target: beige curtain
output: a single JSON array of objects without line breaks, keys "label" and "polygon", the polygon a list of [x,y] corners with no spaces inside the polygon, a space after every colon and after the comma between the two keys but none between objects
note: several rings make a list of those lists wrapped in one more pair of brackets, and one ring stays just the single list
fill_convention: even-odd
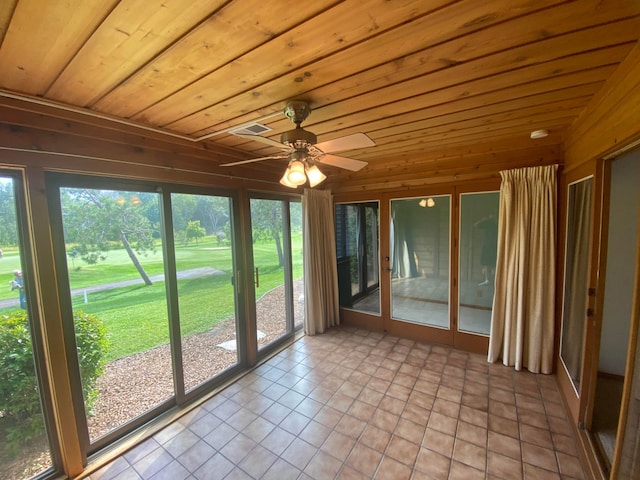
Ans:
[{"label": "beige curtain", "polygon": [[488,357],[489,362],[495,362],[502,358],[503,363],[518,370],[525,368],[534,373],[551,373],[553,362],[554,332],[555,264],[557,183],[556,179],[557,165],[501,171],[500,206],[498,240],[498,255],[496,268],[495,289]]},{"label": "beige curtain", "polygon": [[338,294],[334,215],[334,208],[330,191],[305,189],[302,205],[303,209],[304,270],[305,280],[305,312],[304,329],[306,334],[311,335],[324,332],[326,328],[339,324],[339,313]]}]

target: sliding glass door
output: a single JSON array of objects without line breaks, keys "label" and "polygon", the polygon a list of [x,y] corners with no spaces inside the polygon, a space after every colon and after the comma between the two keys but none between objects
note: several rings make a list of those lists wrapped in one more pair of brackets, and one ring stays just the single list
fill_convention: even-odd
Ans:
[{"label": "sliding glass door", "polygon": [[173,232],[173,253],[175,258],[181,346],[181,355],[184,389],[189,392],[226,370],[238,364],[238,338],[236,324],[234,280],[234,267],[232,243],[232,206],[230,197],[198,194],[171,193],[171,205]]},{"label": "sliding glass door", "polygon": [[70,370],[77,408],[83,415],[78,420],[85,453],[93,452],[134,429],[176,404],[181,404],[239,370],[247,336],[237,330],[237,269],[233,246],[235,237],[233,199],[230,195],[216,195],[196,189],[185,191],[138,182],[125,182],[67,175],[50,175],[51,213],[55,232],[62,232],[54,238],[61,290],[61,302],[65,317]]},{"label": "sliding glass door", "polygon": [[3,287],[0,291],[0,479],[24,480],[53,469],[54,456],[50,448],[44,398],[42,361],[39,338],[37,309],[31,307],[37,304],[31,290],[32,266],[24,230],[23,197],[19,175],[14,172],[0,172],[0,261],[2,268],[0,275]]},{"label": "sliding glass door", "polygon": [[253,276],[255,293],[256,340],[260,351],[277,340],[292,334],[294,328],[302,325],[304,308],[303,274],[302,269],[302,220],[300,203],[278,198],[250,198],[253,265]]}]

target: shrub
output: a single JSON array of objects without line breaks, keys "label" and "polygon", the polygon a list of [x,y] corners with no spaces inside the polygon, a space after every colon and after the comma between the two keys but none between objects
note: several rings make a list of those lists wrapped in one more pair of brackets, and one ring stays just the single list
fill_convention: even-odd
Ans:
[{"label": "shrub", "polygon": [[[14,455],[23,446],[31,440],[41,436],[44,432],[43,417],[35,371],[33,352],[27,312],[23,310],[17,310],[9,314],[0,316],[0,430],[4,430],[6,437],[5,448]],[[97,398],[97,379],[103,373],[107,348],[106,330],[102,322],[95,316],[77,310],[74,314],[80,371],[85,401],[88,411]]]}]

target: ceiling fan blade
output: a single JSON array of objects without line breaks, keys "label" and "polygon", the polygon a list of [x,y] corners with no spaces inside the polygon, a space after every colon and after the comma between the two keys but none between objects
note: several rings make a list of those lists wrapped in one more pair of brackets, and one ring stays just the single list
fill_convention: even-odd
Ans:
[{"label": "ceiling fan blade", "polygon": [[322,142],[315,145],[315,147],[324,152],[329,153],[375,146],[375,142],[364,133],[356,133],[353,134]]},{"label": "ceiling fan blade", "polygon": [[224,167],[233,166],[251,163],[265,160],[274,159],[281,159],[286,158],[289,156],[285,154],[281,154],[283,155],[277,155],[262,157],[254,158],[246,160],[228,163],[222,164],[219,166]]},{"label": "ceiling fan blade", "polygon": [[325,164],[353,171],[358,171],[365,167],[369,162],[328,154],[324,155],[316,158],[319,162]]},{"label": "ceiling fan blade", "polygon": [[274,147],[282,149],[288,150],[288,147],[277,141],[271,139],[267,137],[263,137],[259,135],[235,134],[237,136],[245,139],[254,140]]}]

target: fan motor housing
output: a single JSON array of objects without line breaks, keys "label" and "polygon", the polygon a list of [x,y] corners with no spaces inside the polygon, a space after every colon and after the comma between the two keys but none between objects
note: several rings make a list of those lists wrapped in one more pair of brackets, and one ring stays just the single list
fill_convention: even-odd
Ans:
[{"label": "fan motor housing", "polygon": [[281,134],[281,143],[288,145],[294,148],[302,148],[308,146],[313,145],[317,143],[317,139],[316,135],[302,128],[298,127],[293,130],[288,131]]}]

